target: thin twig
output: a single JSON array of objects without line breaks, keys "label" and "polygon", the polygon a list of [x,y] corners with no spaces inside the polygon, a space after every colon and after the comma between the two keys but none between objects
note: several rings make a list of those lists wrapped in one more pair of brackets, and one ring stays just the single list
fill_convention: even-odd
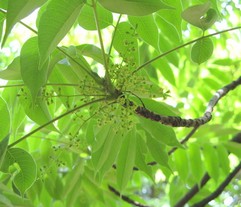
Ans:
[{"label": "thin twig", "polygon": [[[211,177],[207,174],[209,173],[205,173],[205,174],[202,179],[200,185],[197,184],[192,187],[188,192],[188,193],[183,196],[174,207],[182,207],[192,199],[200,190],[210,179]],[[230,140],[233,142],[241,143],[241,132],[237,134]]]},{"label": "thin twig", "polygon": [[140,66],[135,70],[134,69],[133,74],[137,72],[148,65],[165,56],[186,46],[196,42],[201,39],[203,39],[213,36],[223,33],[228,32],[235,30],[241,29],[241,26],[237,26],[239,27],[236,27],[228,29],[214,33],[204,36],[201,37],[188,42],[184,44],[178,46],[166,52],[165,52],[150,60]]},{"label": "thin twig", "polygon": [[241,161],[236,167],[226,178],[213,193],[208,196],[199,202],[193,205],[192,207],[201,207],[205,206],[211,201],[218,197],[224,190],[225,188],[232,180],[241,169]]},{"label": "thin twig", "polygon": [[222,97],[223,97],[230,91],[234,89],[241,84],[241,75],[238,79],[225,86],[216,92],[212,98],[209,102],[204,114],[202,117],[194,119],[184,119],[180,117],[174,116],[165,116],[154,113],[143,107],[139,106],[137,107],[135,111],[137,114],[154,121],[160,122],[160,123],[165,125],[169,125],[173,127],[197,127],[201,125],[205,124],[211,120],[212,116],[212,112],[214,107]]},{"label": "thin twig", "polygon": [[121,195],[120,192],[119,192],[113,187],[109,185],[108,186],[109,190],[119,197],[123,200],[130,204],[131,204],[138,207],[151,207],[146,205],[145,205],[131,199],[127,196]]},{"label": "thin twig", "polygon": [[106,98],[97,99],[87,103],[83,104],[72,109],[64,113],[59,116],[58,116],[35,129],[22,137],[9,145],[8,148],[10,148],[14,146],[20,142],[26,139],[35,133],[47,126],[64,117],[80,109],[95,103],[108,100],[108,98],[104,97]]}]

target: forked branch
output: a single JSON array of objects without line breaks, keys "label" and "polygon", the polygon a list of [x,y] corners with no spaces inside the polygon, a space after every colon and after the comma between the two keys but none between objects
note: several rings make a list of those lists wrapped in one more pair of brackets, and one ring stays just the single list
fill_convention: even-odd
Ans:
[{"label": "forked branch", "polygon": [[184,119],[180,117],[176,116],[165,116],[157,114],[145,108],[140,106],[136,108],[135,112],[140,115],[146,118],[150,119],[154,121],[160,122],[160,123],[165,125],[169,125],[173,127],[197,127],[201,125],[205,124],[211,120],[212,116],[212,112],[214,108],[220,99],[225,96],[228,92],[234,89],[239,85],[241,84],[241,75],[238,79],[225,86],[217,91],[209,102],[204,114],[202,117],[194,119]]}]

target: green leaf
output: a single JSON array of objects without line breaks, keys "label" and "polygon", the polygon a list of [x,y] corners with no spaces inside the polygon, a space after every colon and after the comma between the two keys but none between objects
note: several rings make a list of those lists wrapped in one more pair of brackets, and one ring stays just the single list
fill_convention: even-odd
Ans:
[{"label": "green leaf", "polygon": [[139,36],[146,42],[151,45],[156,49],[159,50],[158,43],[158,29],[156,24],[152,15],[148,15],[148,16],[139,17],[135,17],[129,16],[128,18],[130,22],[135,29],[136,26],[136,31]]},{"label": "green leaf", "polygon": [[98,0],[102,6],[111,11],[112,12],[118,13],[131,15],[136,16],[141,16],[150,14],[155,12],[161,9],[170,9],[172,8],[168,6],[163,3],[159,0],[114,0],[116,1],[110,0]]},{"label": "green leaf", "polygon": [[[94,13],[94,8],[93,8],[86,4],[83,7],[78,18],[78,22],[80,26],[87,30],[97,30],[95,18]],[[96,9],[99,27],[101,29],[103,29],[109,26],[110,25],[112,25],[113,21],[112,13],[105,9],[101,6],[98,4],[96,4]]]},{"label": "green leaf", "polygon": [[74,23],[78,16],[80,11],[84,4],[85,0],[71,0],[65,1],[55,0],[51,0],[47,5],[45,10],[41,16],[39,22],[38,41],[40,57],[40,66],[42,66],[48,58],[51,53],[62,39],[67,33],[70,29]]},{"label": "green leaf", "polygon": [[0,77],[1,79],[10,80],[20,80],[22,79],[20,67],[20,57],[16,57],[12,62],[12,63],[8,65],[7,69],[3,70],[0,71]]},{"label": "green leaf", "polygon": [[3,29],[4,23],[6,16],[4,13],[0,13],[0,43],[2,39]]},{"label": "green leaf", "polygon": [[191,57],[192,61],[198,64],[200,64],[208,60],[211,56],[213,52],[213,43],[211,39],[209,38],[205,38],[198,40],[193,46],[191,50]]},{"label": "green leaf", "polygon": [[120,152],[117,159],[117,183],[121,190],[123,190],[127,184],[132,174],[133,168],[135,162],[136,148],[136,129],[132,129],[127,133],[125,138],[122,144]]},{"label": "green leaf", "polygon": [[174,157],[176,169],[177,170],[180,177],[184,182],[186,182],[188,178],[189,174],[189,165],[188,158],[186,150],[182,149],[177,149],[174,153]]},{"label": "green leaf", "polygon": [[135,161],[135,166],[140,170],[144,172],[152,179],[153,179],[153,175],[151,166],[147,165],[145,158],[145,155],[143,151],[143,145],[146,149],[147,148],[146,144],[143,139],[140,135],[141,134],[137,133],[137,138],[136,142],[137,141]]},{"label": "green leaf", "polygon": [[29,89],[30,90],[33,101],[36,99],[40,91],[41,87],[45,84],[47,80],[48,70],[48,62],[45,63],[41,68],[40,70],[39,65],[39,58],[38,45],[38,41],[37,37],[35,37],[28,39],[28,40],[23,46],[21,50],[20,57],[21,72],[22,78],[24,82]]},{"label": "green leaf", "polygon": [[86,56],[91,58],[97,62],[102,63],[100,64],[104,65],[103,56],[102,52],[100,48],[95,46],[96,45],[88,44],[81,44],[83,45],[76,46],[77,54],[81,55],[82,56]]},{"label": "green leaf", "polygon": [[231,142],[226,142],[225,145],[226,148],[232,153],[238,157],[241,157],[241,145],[240,143],[229,141]]},{"label": "green leaf", "polygon": [[166,150],[166,146],[163,144],[152,138],[152,137],[148,132],[147,134],[147,143],[146,143],[150,153],[157,163],[158,163],[162,166],[166,167],[166,168],[170,169],[168,162],[168,154]]},{"label": "green leaf", "polygon": [[0,96],[0,116],[1,114],[0,119],[0,141],[4,139],[9,133],[10,129],[10,116],[7,104]]},{"label": "green leaf", "polygon": [[[33,104],[33,101],[27,96],[29,96],[29,92],[27,90],[23,92],[25,94],[21,94],[20,99],[20,101],[24,109],[26,114],[28,117],[39,125],[42,125],[50,121],[52,118],[49,112],[48,108],[46,104],[46,101],[41,98],[37,98]],[[53,124],[49,124],[51,125],[46,126],[46,128],[52,131],[57,131]]]},{"label": "green leaf", "polygon": [[2,46],[2,48],[4,44],[13,27],[16,23],[22,19],[27,16],[37,8],[46,2],[48,0],[17,0],[19,1],[12,0],[8,0],[8,5],[6,19],[6,27],[5,34],[3,39]]},{"label": "green leaf", "polygon": [[193,25],[202,29],[203,30],[205,30],[209,28],[215,23],[218,18],[218,15],[215,9],[209,8],[211,7],[211,3],[210,2],[206,2],[206,3],[199,5],[192,6],[188,8],[182,12],[182,18],[186,21]]},{"label": "green leaf", "polygon": [[16,163],[18,166],[19,170],[15,176],[14,177],[13,181],[19,191],[20,191],[21,195],[25,195],[23,194],[32,186],[36,179],[37,175],[37,167],[35,162],[31,155],[26,151],[22,149],[18,148],[11,148],[7,150],[5,158],[2,166],[4,171],[7,172],[9,167],[14,164]]},{"label": "green leaf", "polygon": [[122,58],[131,63],[137,65],[139,65],[139,57],[138,42],[135,33],[135,28],[134,28],[127,22],[122,22],[118,25],[114,38],[113,45],[114,47],[119,53]]},{"label": "green leaf", "polygon": [[7,135],[2,141],[1,139],[0,146],[0,170],[7,150],[9,139],[9,135]]},{"label": "green leaf", "polygon": [[206,169],[210,176],[211,177],[216,181],[218,181],[220,169],[219,168],[220,164],[219,166],[220,161],[216,150],[213,146],[209,144],[205,144],[203,147],[204,162],[206,167]]},{"label": "green leaf", "polygon": [[230,170],[230,162],[229,157],[228,159],[229,154],[227,150],[224,146],[220,144],[220,145],[217,146],[217,150],[218,156],[220,160],[220,166],[225,174],[229,174]]},{"label": "green leaf", "polygon": [[161,123],[150,120],[146,118],[139,117],[140,122],[144,130],[151,134],[153,138],[159,142],[160,142],[167,145],[172,146],[182,147],[181,145],[178,141],[176,137],[176,135],[172,127],[166,126],[161,124]]},{"label": "green leaf", "polygon": [[203,176],[204,172],[203,166],[203,162],[201,156],[201,152],[200,147],[196,144],[194,143],[190,143],[188,147],[189,159],[190,164],[191,172],[195,180],[199,183],[201,180]]},{"label": "green leaf", "polygon": [[97,135],[104,137],[101,139],[104,139],[104,142],[101,147],[98,148],[98,150],[93,152],[92,157],[92,161],[97,172],[102,166],[103,166],[109,157],[110,155],[111,150],[113,146],[113,140],[114,140],[116,136],[115,135],[116,132],[115,131],[111,125],[109,125],[108,130],[109,131],[104,131],[107,133],[100,134],[100,133]]}]

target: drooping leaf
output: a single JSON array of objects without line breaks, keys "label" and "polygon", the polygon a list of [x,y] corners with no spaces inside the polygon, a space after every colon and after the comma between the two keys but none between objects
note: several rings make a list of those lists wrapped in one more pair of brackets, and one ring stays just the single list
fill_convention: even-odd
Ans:
[{"label": "drooping leaf", "polygon": [[178,172],[178,174],[183,181],[186,182],[188,178],[189,174],[189,165],[188,158],[186,150],[182,149],[177,149],[174,153],[174,157],[176,169]]},{"label": "drooping leaf", "polygon": [[5,101],[0,97],[0,141],[4,139],[9,133],[10,129],[10,116],[9,112],[8,107]]},{"label": "drooping leaf", "polygon": [[217,150],[218,156],[220,160],[220,166],[225,174],[229,174],[230,170],[230,164],[229,157],[228,159],[229,154],[227,150],[224,146],[220,144],[220,145],[217,146]]},{"label": "drooping leaf", "polygon": [[153,121],[146,118],[139,117],[140,122],[143,128],[146,131],[151,134],[153,138],[159,142],[160,142],[167,145],[172,146],[182,147],[180,143],[178,141],[176,137],[176,135],[172,127],[167,126],[163,125],[158,122]]},{"label": "drooping leaf", "polygon": [[203,166],[203,162],[201,158],[201,152],[200,148],[197,144],[193,143],[191,143],[188,148],[189,158],[191,172],[194,177],[195,180],[199,183],[203,176],[204,172]]},{"label": "drooping leaf", "polygon": [[211,4],[209,1],[205,3],[204,4],[192,6],[188,8],[182,12],[182,18],[186,21],[193,25],[202,29],[203,30],[205,30],[212,26],[216,21],[218,17],[216,10],[211,8]]},{"label": "drooping leaf", "polygon": [[[80,26],[87,30],[97,30],[96,23],[95,19],[94,12],[93,8],[86,4],[81,10],[80,14],[78,18],[78,22]],[[99,28],[102,29],[106,28],[107,27],[112,24],[113,20],[112,13],[109,11],[105,9],[97,3],[95,8],[96,10]]]},{"label": "drooping leaf", "polygon": [[191,57],[192,61],[198,64],[200,64],[208,60],[211,56],[213,52],[213,43],[211,39],[209,38],[205,38],[198,40],[193,46],[191,50]]},{"label": "drooping leaf", "polygon": [[2,163],[4,159],[6,153],[9,140],[9,135],[7,136],[2,140],[1,139],[0,146],[0,168],[1,170]]},{"label": "drooping leaf", "polygon": [[216,181],[217,181],[219,177],[220,168],[220,162],[216,149],[210,144],[208,143],[203,146],[204,164],[205,162],[206,169],[210,176],[211,177]]},{"label": "drooping leaf", "polygon": [[46,83],[47,79],[48,71],[48,62],[46,62],[40,69],[39,66],[39,60],[38,45],[38,41],[37,37],[33,37],[28,40],[23,46],[21,50],[20,59],[21,71],[21,75],[24,82],[29,89],[31,93],[32,98],[33,102],[37,97],[42,86]]},{"label": "drooping leaf", "polygon": [[140,135],[141,134],[137,133],[137,138],[136,151],[135,162],[135,166],[140,170],[144,172],[152,179],[153,179],[153,175],[151,166],[147,165],[145,158],[145,155],[143,151],[143,146],[147,148],[147,147],[143,139]]},{"label": "drooping leaf", "polygon": [[157,163],[169,169],[170,169],[168,162],[168,154],[166,150],[166,146],[160,142],[152,138],[152,137],[148,132],[147,135],[147,143],[146,143],[150,153]]},{"label": "drooping leaf", "polygon": [[131,129],[126,135],[126,136],[123,141],[120,152],[117,159],[117,183],[121,190],[123,190],[127,184],[132,174],[133,168],[135,162],[136,148],[136,134],[135,129]]},{"label": "drooping leaf", "polygon": [[2,46],[2,48],[4,44],[13,27],[16,23],[22,19],[27,16],[37,8],[46,2],[48,0],[17,0],[19,1],[12,0],[8,0],[8,5],[6,17],[6,27],[5,34],[3,39]]},{"label": "drooping leaf", "polygon": [[134,28],[136,27],[136,31],[139,36],[146,42],[154,47],[155,49],[159,50],[158,43],[158,29],[156,24],[152,15],[147,15],[149,16],[137,17],[129,16],[128,19]]},{"label": "drooping leaf", "polygon": [[16,163],[20,169],[19,170],[19,171],[14,177],[13,181],[15,185],[22,195],[32,186],[36,179],[37,173],[37,167],[35,162],[31,155],[26,151],[22,149],[18,148],[11,148],[7,150],[4,161],[2,167],[3,172],[8,172],[8,168],[12,165]]},{"label": "drooping leaf", "polygon": [[172,8],[163,3],[159,0],[114,0],[116,1],[110,0],[98,0],[102,6],[111,11],[112,12],[118,13],[131,15],[136,16],[142,16],[150,14],[155,12],[161,9],[170,9]]},{"label": "drooping leaf", "polygon": [[16,57],[12,62],[12,63],[8,65],[8,66],[5,70],[1,70],[0,73],[0,77],[1,79],[10,80],[21,80],[22,78],[20,68],[21,68],[20,65],[20,57]]},{"label": "drooping leaf", "polygon": [[51,53],[62,39],[65,36],[72,26],[77,18],[81,9],[86,1],[84,0],[70,0],[66,1],[52,0],[47,4],[46,8],[40,18],[39,22],[38,41],[40,57],[40,66],[42,66],[48,58]]}]

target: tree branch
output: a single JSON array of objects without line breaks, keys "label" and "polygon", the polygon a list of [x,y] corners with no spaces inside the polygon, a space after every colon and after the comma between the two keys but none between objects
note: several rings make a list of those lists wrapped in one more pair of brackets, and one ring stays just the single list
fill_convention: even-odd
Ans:
[{"label": "tree branch", "polygon": [[138,207],[151,207],[146,205],[145,205],[133,200],[126,196],[120,194],[120,192],[118,191],[113,187],[109,185],[108,186],[109,190],[119,197],[123,200],[130,204],[131,204]]},{"label": "tree branch", "polygon": [[211,120],[212,116],[212,112],[214,107],[222,97],[224,97],[229,91],[234,89],[239,85],[241,84],[241,77],[238,78],[238,79],[225,86],[217,91],[209,102],[204,114],[202,117],[194,119],[184,119],[180,117],[174,116],[165,116],[157,114],[143,107],[139,106],[136,108],[135,112],[140,115],[146,118],[150,119],[154,121],[160,122],[160,123],[165,125],[169,125],[173,127],[197,127],[201,125],[205,124]]},{"label": "tree branch", "polygon": [[232,180],[241,169],[241,161],[238,165],[226,178],[214,192],[199,202],[193,205],[192,207],[202,207],[209,203],[211,201],[216,198],[223,192],[225,188]]},{"label": "tree branch", "polygon": [[[192,199],[206,183],[209,181],[210,177],[207,172],[206,174],[205,172],[205,174],[202,179],[200,185],[197,184],[192,187],[187,194],[182,197],[184,198],[180,198],[182,199],[178,201],[174,207],[182,207]],[[230,140],[234,142],[241,143],[241,132],[237,134]]]}]

